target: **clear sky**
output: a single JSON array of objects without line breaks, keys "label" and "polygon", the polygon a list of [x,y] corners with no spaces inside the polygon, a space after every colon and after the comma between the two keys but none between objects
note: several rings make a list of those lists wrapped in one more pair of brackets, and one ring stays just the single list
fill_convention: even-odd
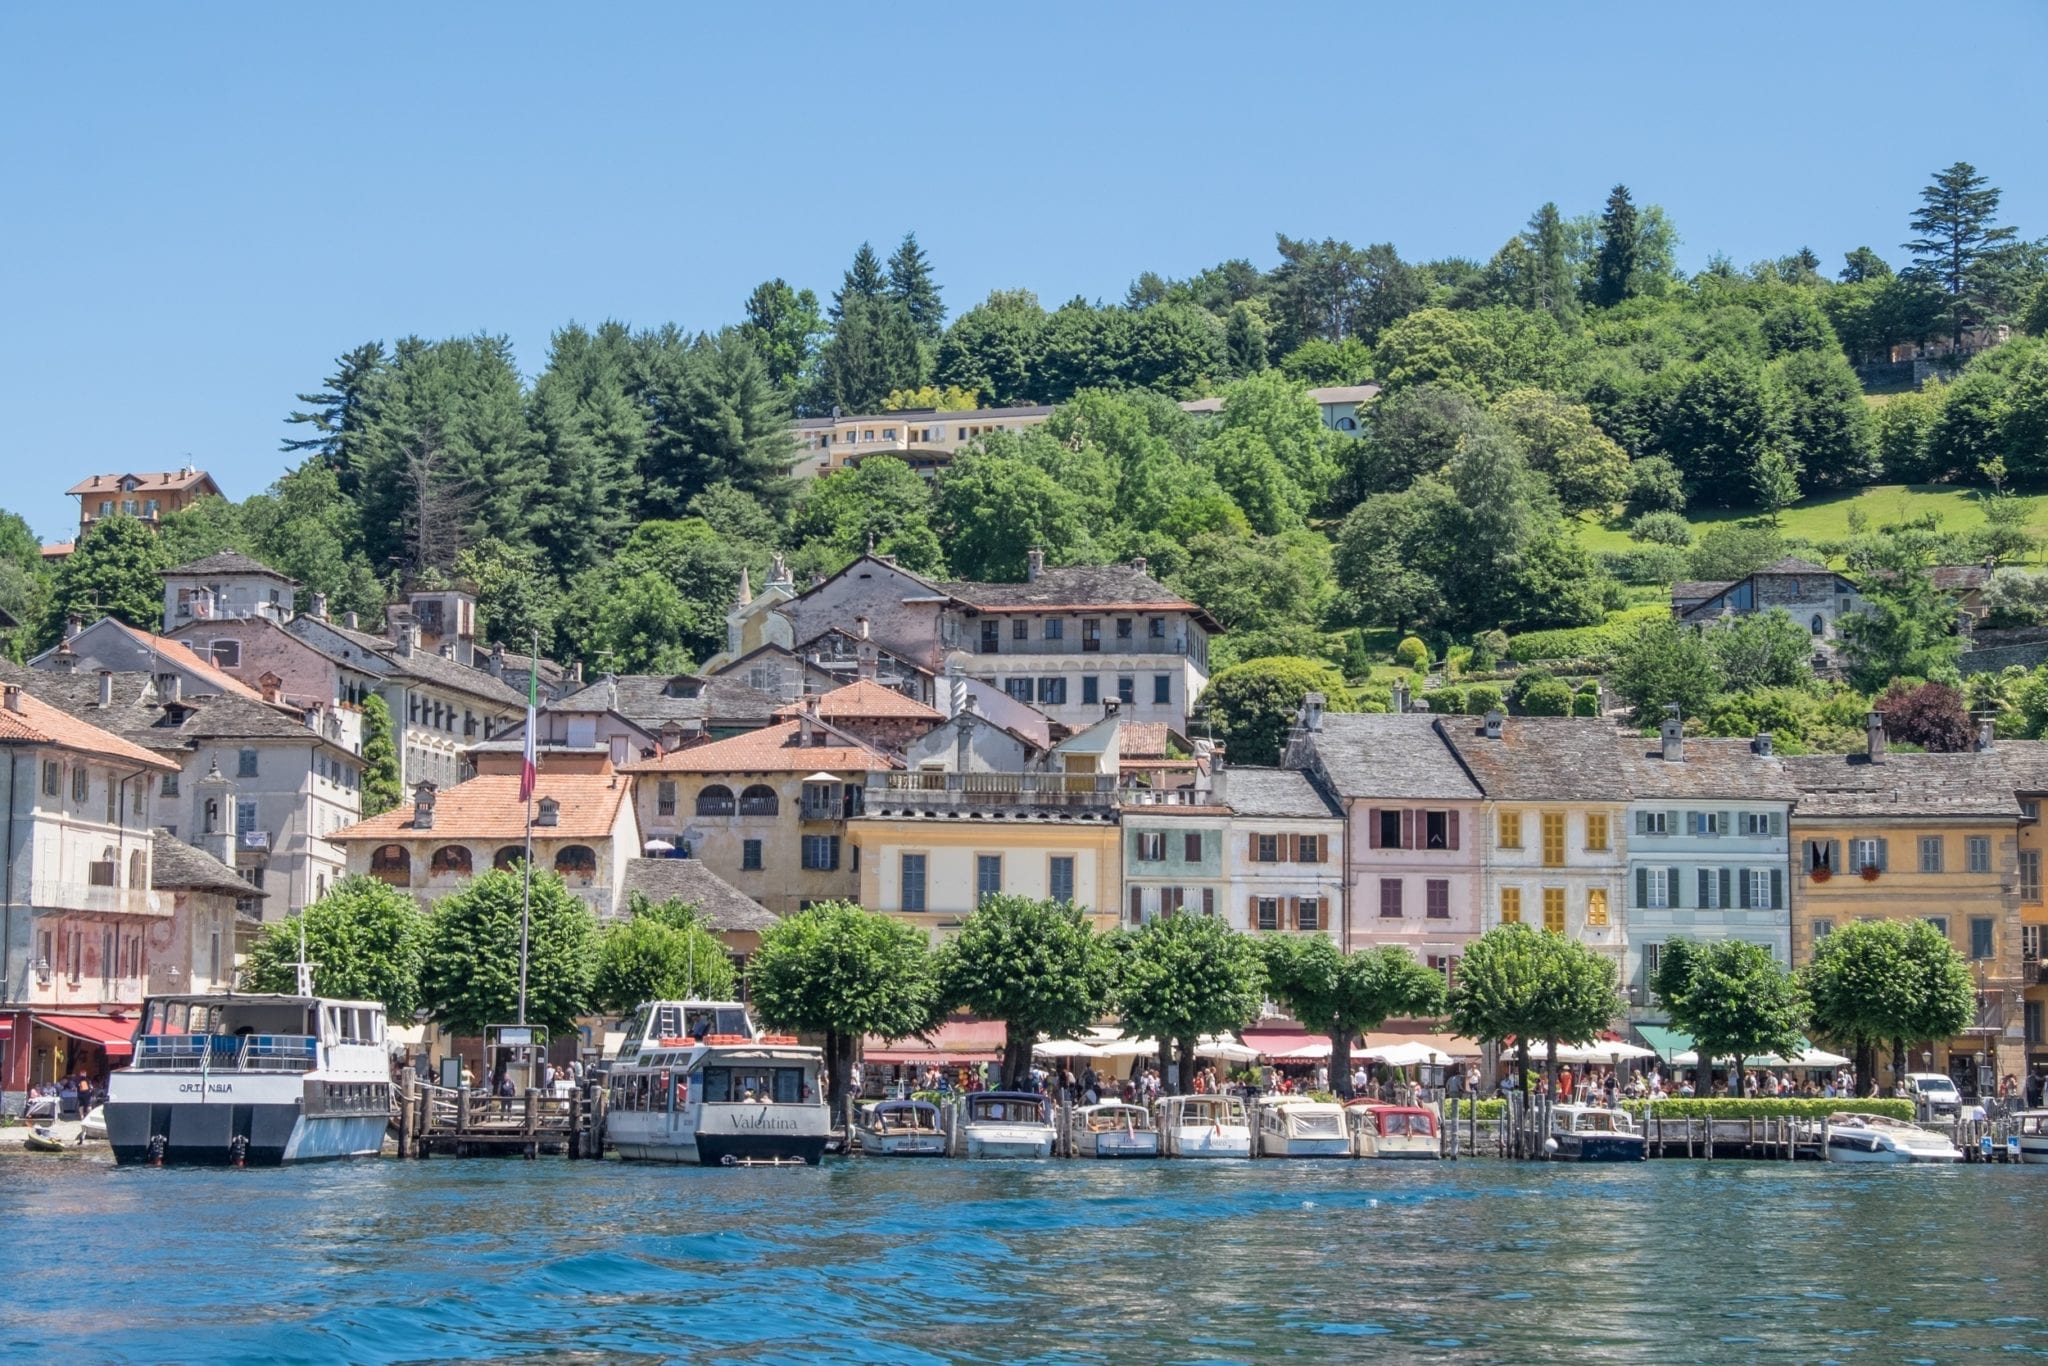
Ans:
[{"label": "clear sky", "polygon": [[1896,262],[1916,193],[1937,167],[1969,159],[2006,191],[2003,220],[2048,235],[2048,4],[1385,5],[457,4],[9,4],[0,19],[0,502],[49,539],[68,537],[76,507],[61,491],[84,473],[200,464],[240,498],[282,473],[281,418],[347,348],[370,339],[503,331],[533,372],[553,327],[570,320],[713,327],[736,319],[751,286],[775,275],[826,294],[863,238],[885,250],[914,228],[956,312],[1001,286],[1114,300],[1143,269],[1181,276],[1234,255],[1273,265],[1273,233],[1395,243],[1407,258],[1491,254],[1543,200],[1590,212],[1617,180],[1673,217],[1688,270],[1718,250],[1743,263],[1811,245],[1830,266],[1865,242]]}]

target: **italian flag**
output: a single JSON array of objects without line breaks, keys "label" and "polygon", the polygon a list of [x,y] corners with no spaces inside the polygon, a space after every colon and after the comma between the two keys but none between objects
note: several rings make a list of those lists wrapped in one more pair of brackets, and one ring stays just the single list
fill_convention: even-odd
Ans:
[{"label": "italian flag", "polygon": [[529,671],[529,690],[523,748],[520,793],[522,804],[530,801],[536,785],[537,775],[537,691],[538,663],[536,650]]}]

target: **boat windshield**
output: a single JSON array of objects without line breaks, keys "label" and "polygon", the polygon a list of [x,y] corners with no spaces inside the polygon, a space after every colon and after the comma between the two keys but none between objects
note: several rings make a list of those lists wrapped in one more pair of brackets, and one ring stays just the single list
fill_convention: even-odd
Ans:
[{"label": "boat windshield", "polygon": [[2048,1134],[2048,1115],[2038,1114],[2028,1114],[2021,1117],[2021,1133],[2028,1135]]},{"label": "boat windshield", "polygon": [[646,1037],[662,1039],[702,1039],[710,1035],[756,1037],[744,1008],[736,1005],[703,1005],[683,1003],[664,1003],[654,1007]]},{"label": "boat windshield", "polygon": [[937,1108],[913,1102],[899,1102],[879,1105],[872,1110],[872,1124],[885,1128],[935,1131],[939,1128]]},{"label": "boat windshield", "polygon": [[1395,1111],[1384,1111],[1379,1113],[1379,1132],[1386,1136],[1416,1135],[1426,1137],[1435,1135],[1434,1119],[1427,1113]]},{"label": "boat windshield", "polygon": [[1043,1101],[1028,1097],[978,1097],[971,1102],[969,1109],[970,1118],[977,1121],[1031,1123],[1043,1122]]},{"label": "boat windshield", "polygon": [[1244,1123],[1242,1102],[1229,1097],[1180,1097],[1180,1122],[1191,1124],[1228,1123]]},{"label": "boat windshield", "polygon": [[1087,1127],[1090,1132],[1098,1133],[1143,1128],[1147,1127],[1144,1112],[1136,1106],[1114,1106],[1090,1110],[1086,1117]]},{"label": "boat windshield", "polygon": [[1577,1131],[1588,1132],[1627,1132],[1626,1122],[1616,1123],[1621,1117],[1610,1111],[1598,1110],[1590,1110],[1579,1113],[1572,1127]]},{"label": "boat windshield", "polygon": [[809,1101],[812,1089],[806,1084],[804,1069],[800,1067],[752,1064],[732,1067],[708,1067],[704,1069],[704,1102],[709,1103],[748,1103],[797,1104]]}]

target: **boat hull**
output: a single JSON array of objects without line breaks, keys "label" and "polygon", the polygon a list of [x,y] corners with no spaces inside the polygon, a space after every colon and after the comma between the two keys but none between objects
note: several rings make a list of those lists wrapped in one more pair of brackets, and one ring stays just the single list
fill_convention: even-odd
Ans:
[{"label": "boat hull", "polygon": [[1169,1156],[1188,1159],[1249,1159],[1253,1153],[1249,1128],[1227,1126],[1218,1131],[1213,1125],[1183,1127],[1171,1140]]},{"label": "boat hull", "polygon": [[2019,1141],[2020,1161],[2024,1164],[2048,1164],[2048,1138],[2034,1138],[2022,1136]]},{"label": "boat hull", "polygon": [[[230,1165],[267,1166],[378,1155],[382,1149],[388,1121],[382,1115],[304,1116],[299,1105],[286,1103],[157,1105],[114,1101],[105,1106],[108,1139],[118,1165]],[[154,1150],[157,1138],[161,1138],[161,1151]]]},{"label": "boat hull", "polygon": [[1961,1160],[1961,1153],[1953,1148],[1947,1152],[1933,1151],[1916,1151],[1884,1145],[1869,1146],[1845,1141],[1831,1135],[1826,1151],[1826,1160],[1837,1163],[1875,1165],[1937,1165],[1954,1164]]},{"label": "boat hull", "polygon": [[946,1140],[944,1134],[927,1132],[912,1134],[878,1134],[864,1130],[856,1130],[862,1155],[893,1157],[944,1157],[946,1153]]},{"label": "boat hull", "polygon": [[1051,1128],[999,1126],[969,1124],[962,1127],[961,1135],[965,1156],[974,1159],[1041,1159],[1051,1156],[1055,1135]]},{"label": "boat hull", "polygon": [[1589,1163],[1614,1163],[1644,1161],[1647,1156],[1647,1142],[1642,1135],[1613,1133],[1561,1134],[1555,1136],[1557,1147],[1556,1160]]},{"label": "boat hull", "polygon": [[1261,1156],[1268,1158],[1348,1158],[1353,1156],[1351,1141],[1347,1138],[1309,1138],[1266,1134],[1261,1136]]},{"label": "boat hull", "polygon": [[1081,1135],[1076,1146],[1080,1157],[1115,1160],[1120,1159],[1157,1158],[1160,1154],[1159,1134],[1149,1131],[1111,1132]]},{"label": "boat hull", "polygon": [[1369,1160],[1400,1160],[1429,1161],[1440,1160],[1442,1156],[1439,1139],[1432,1137],[1408,1137],[1394,1138],[1361,1136],[1356,1154],[1359,1158]]}]

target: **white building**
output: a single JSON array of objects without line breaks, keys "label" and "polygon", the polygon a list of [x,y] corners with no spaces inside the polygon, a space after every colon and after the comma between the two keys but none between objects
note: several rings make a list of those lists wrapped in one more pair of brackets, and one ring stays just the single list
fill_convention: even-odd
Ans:
[{"label": "white building", "polygon": [[1223,838],[1224,902],[1232,928],[1253,933],[1299,932],[1328,935],[1342,948],[1348,907],[1345,895],[1345,822],[1341,806],[1303,771],[1275,768],[1220,765],[1214,776],[1211,800],[1228,809]]}]

